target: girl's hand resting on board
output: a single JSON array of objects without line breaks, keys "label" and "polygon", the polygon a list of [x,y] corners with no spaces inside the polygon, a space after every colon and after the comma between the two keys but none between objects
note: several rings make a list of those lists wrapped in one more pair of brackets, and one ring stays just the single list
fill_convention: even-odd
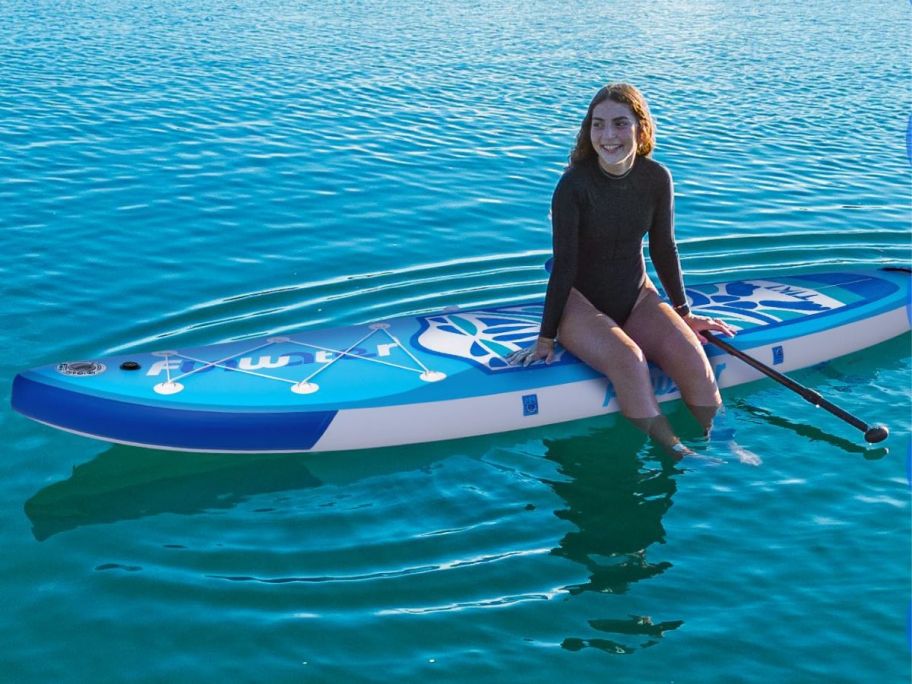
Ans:
[{"label": "girl's hand resting on board", "polygon": [[720,332],[727,337],[733,337],[735,332],[728,324],[721,320],[697,315],[690,312],[681,318],[693,331],[697,336],[701,343],[705,344],[709,342],[701,333],[703,331]]},{"label": "girl's hand resting on board", "polygon": [[511,365],[520,365],[527,366],[543,359],[547,365],[553,361],[554,353],[555,340],[548,338],[539,337],[534,345],[514,352],[507,357],[507,362]]}]

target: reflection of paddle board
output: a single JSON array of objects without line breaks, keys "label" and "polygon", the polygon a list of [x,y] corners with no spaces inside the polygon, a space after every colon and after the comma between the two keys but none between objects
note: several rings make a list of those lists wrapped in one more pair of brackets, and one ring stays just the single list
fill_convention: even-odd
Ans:
[{"label": "reflection of paddle board", "polygon": [[[507,366],[502,357],[536,338],[542,305],[531,303],[393,319],[382,323],[330,329],[188,349],[153,352],[50,365],[23,372],[14,380],[12,406],[30,418],[62,429],[113,442],[167,449],[225,452],[333,451],[434,441],[538,426],[617,411],[617,404],[610,383],[565,351],[553,363],[525,368]],[[868,269],[698,285],[686,291],[695,312],[722,318],[740,331],[734,344],[782,372],[801,368],[874,345],[909,330],[909,273],[903,270]],[[707,349],[721,386],[726,387],[757,379],[761,374],[713,348]],[[656,368],[652,379],[660,402],[679,397],[674,384]]]}]

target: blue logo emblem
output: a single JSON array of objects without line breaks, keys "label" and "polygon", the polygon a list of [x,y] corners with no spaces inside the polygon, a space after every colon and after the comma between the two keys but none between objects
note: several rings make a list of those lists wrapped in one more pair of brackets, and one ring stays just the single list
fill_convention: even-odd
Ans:
[{"label": "blue logo emblem", "polygon": [[702,287],[687,290],[691,306],[701,315],[722,318],[735,327],[742,321],[744,327],[751,327],[758,324],[772,324],[843,307],[845,303],[823,294],[819,291],[782,283],[757,279]]},{"label": "blue logo emblem", "polygon": [[[429,352],[466,359],[489,371],[517,370],[522,367],[509,365],[505,359],[513,352],[533,344],[539,333],[543,304],[531,304],[467,311],[456,311],[421,318],[422,328],[416,339],[417,346]],[[564,358],[573,359],[558,347],[552,366]]]}]

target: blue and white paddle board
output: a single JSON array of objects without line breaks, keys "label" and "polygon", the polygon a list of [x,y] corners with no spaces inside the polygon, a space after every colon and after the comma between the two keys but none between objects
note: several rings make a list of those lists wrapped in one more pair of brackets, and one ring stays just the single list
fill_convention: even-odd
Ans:
[{"label": "blue and white paddle board", "polygon": [[[162,449],[216,452],[294,452],[360,449],[449,439],[534,427],[618,411],[614,393],[609,382],[560,347],[554,363],[512,368],[503,358],[536,338],[543,304],[531,303],[395,318],[387,321],[185,349],[172,349],[48,365],[20,373],[13,382],[12,406],[24,415],[53,427],[112,442]],[[732,344],[778,370],[787,371],[810,366],[890,339],[910,330],[910,288],[908,271],[871,268],[696,285],[686,291],[695,312],[723,319],[739,331]],[[759,372],[715,348],[706,347],[721,388],[762,378]],[[662,402],[680,397],[676,387],[662,372],[653,368],[654,390]]]}]

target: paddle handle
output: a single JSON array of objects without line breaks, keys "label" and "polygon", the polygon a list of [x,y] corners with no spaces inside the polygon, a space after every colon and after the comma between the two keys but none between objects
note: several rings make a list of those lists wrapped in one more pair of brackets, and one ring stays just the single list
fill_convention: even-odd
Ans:
[{"label": "paddle handle", "polygon": [[822,408],[865,433],[865,439],[870,442],[879,442],[886,438],[888,431],[884,426],[876,425],[872,426],[826,399],[818,392],[800,384],[776,370],[745,353],[707,330],[700,333],[713,344],[795,392],[811,404]]}]

